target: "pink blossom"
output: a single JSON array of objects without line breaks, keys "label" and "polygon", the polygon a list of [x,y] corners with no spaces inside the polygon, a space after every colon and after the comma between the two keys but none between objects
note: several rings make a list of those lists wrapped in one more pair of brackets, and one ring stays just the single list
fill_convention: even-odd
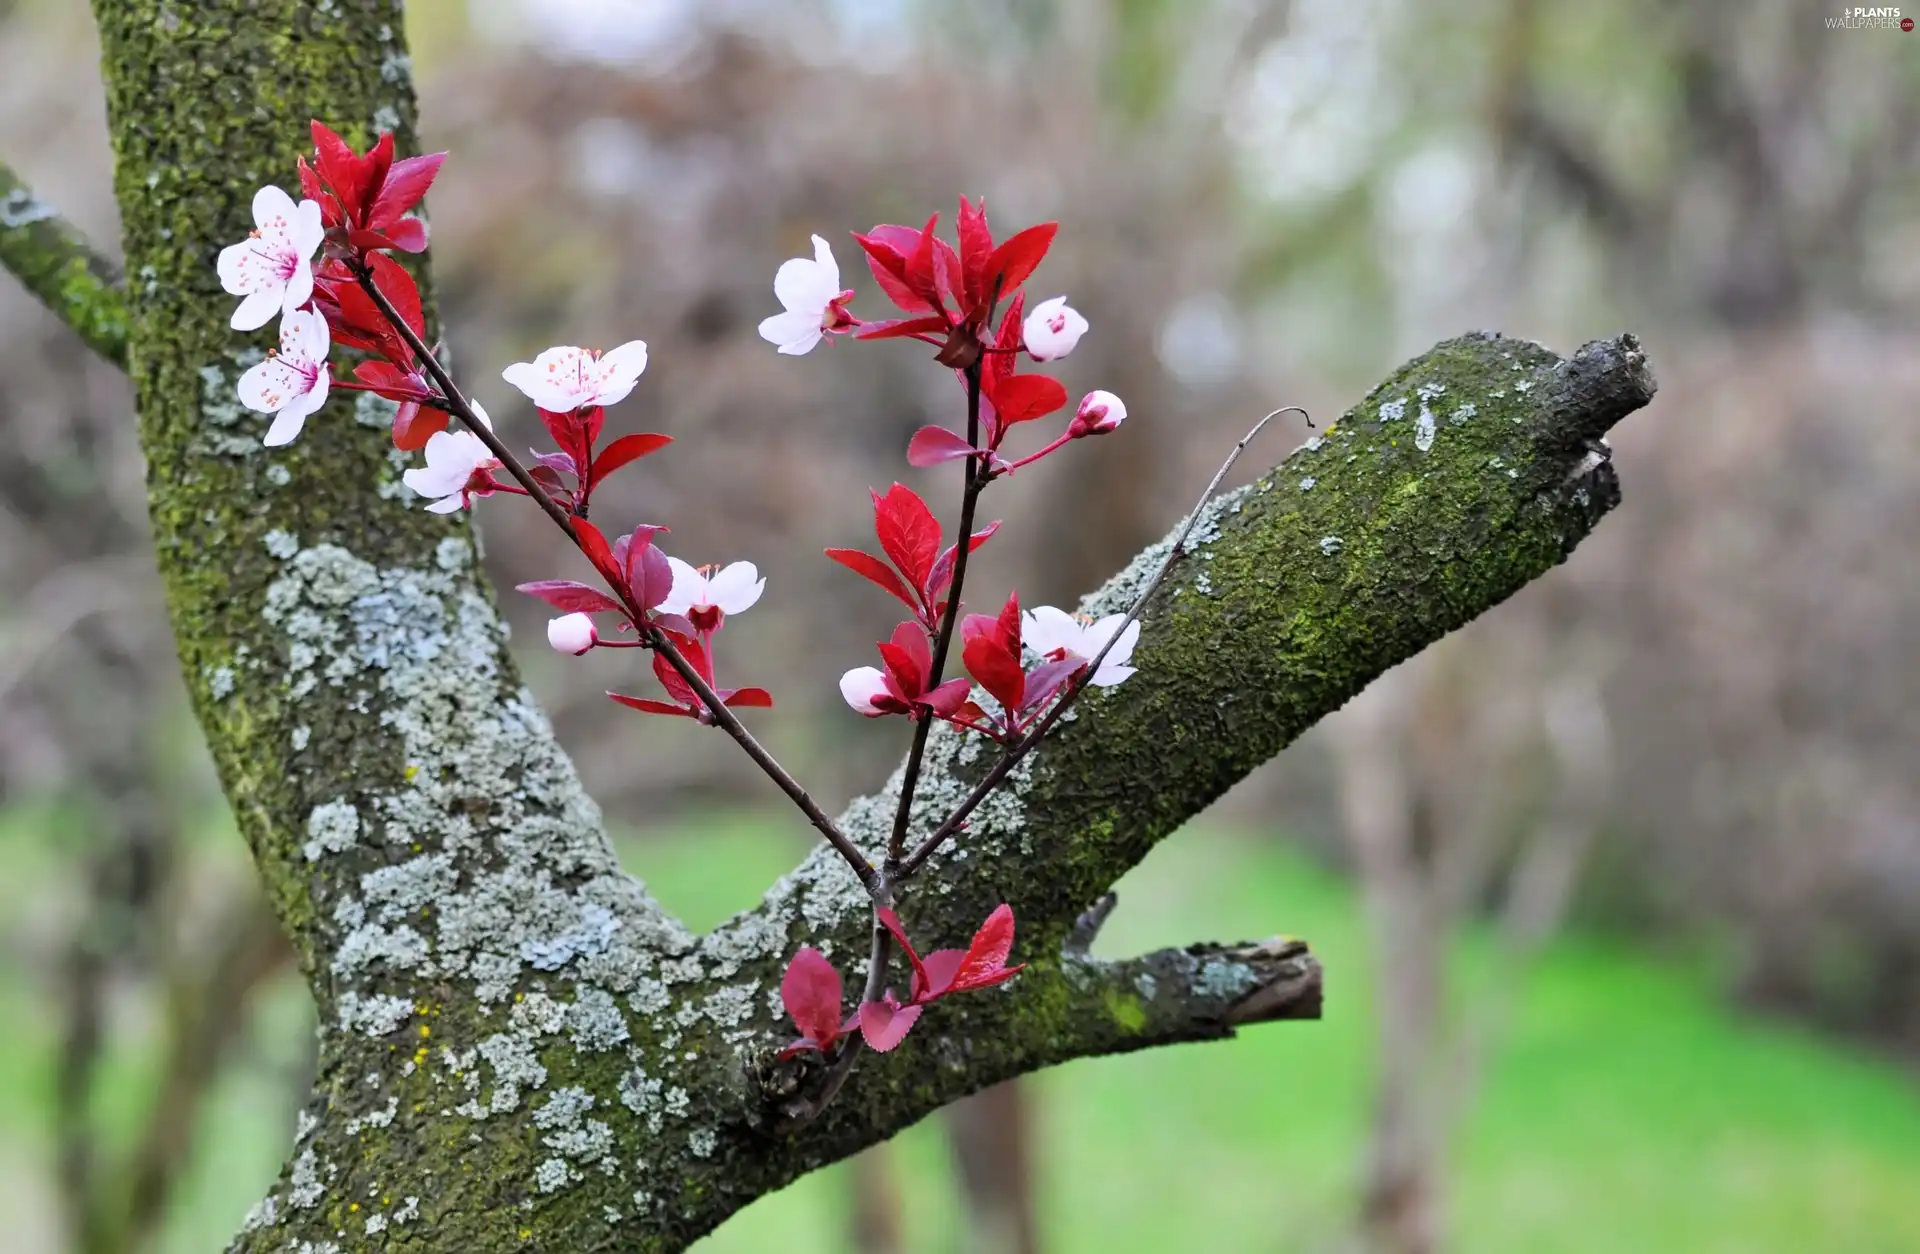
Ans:
[{"label": "pink blossom", "polygon": [[648,363],[647,345],[636,339],[603,353],[591,349],[567,346],[548,348],[530,362],[515,363],[503,372],[503,378],[524,393],[540,409],[559,414],[618,402],[629,394]]},{"label": "pink blossom", "polygon": [[313,200],[302,200],[297,206],[282,189],[270,185],[256,193],[251,205],[256,227],[247,240],[222,249],[216,267],[225,292],[245,297],[232,315],[230,326],[237,330],[254,330],[263,326],[277,314],[291,314],[312,298],[313,286],[312,258],[324,235],[321,206]]},{"label": "pink blossom", "polygon": [[1061,358],[1069,354],[1089,328],[1087,320],[1077,311],[1067,305],[1064,295],[1039,302],[1027,316],[1023,325],[1023,338],[1028,352],[1037,361],[1045,362]]},{"label": "pink blossom", "polygon": [[709,632],[718,629],[727,615],[741,613],[756,604],[764,589],[765,580],[751,562],[739,561],[723,567],[712,566],[695,567],[677,558],[668,557],[673,576],[671,590],[657,608],[661,613],[686,616],[698,631]]},{"label": "pink blossom", "polygon": [[[432,434],[424,447],[425,466],[408,470],[402,476],[404,484],[423,497],[438,498],[426,507],[429,512],[448,513],[467,507],[473,495],[487,495],[494,487],[490,471],[502,466],[481,439],[470,431],[447,429]],[[475,414],[490,431],[490,419],[478,402],[470,402]]]},{"label": "pink blossom", "polygon": [[839,686],[844,699],[857,712],[872,717],[895,711],[889,708],[882,708],[881,702],[891,703],[891,695],[882,672],[870,665],[849,670],[841,678]]},{"label": "pink blossom", "polygon": [[1074,438],[1108,433],[1120,426],[1127,416],[1126,406],[1115,394],[1102,390],[1088,392],[1083,398],[1075,416],[1069,423],[1068,436]]},{"label": "pink blossom", "polygon": [[326,360],[331,341],[324,317],[310,310],[297,310],[285,315],[281,321],[279,350],[241,375],[237,389],[240,401],[254,411],[277,415],[262,442],[269,447],[286,445],[298,435],[307,417],[322,407],[331,385]]},{"label": "pink blossom", "polygon": [[575,612],[551,619],[547,628],[547,635],[550,646],[557,651],[575,655],[584,654],[597,643],[597,630],[591,617],[585,612]]},{"label": "pink blossom", "polygon": [[[1022,615],[1023,642],[1043,658],[1061,659],[1071,657],[1090,662],[1115,634],[1126,616],[1118,614],[1096,620],[1070,615],[1054,606],[1038,606]],[[1128,665],[1140,633],[1138,621],[1129,624],[1090,680],[1094,686],[1107,687],[1116,685],[1135,673],[1135,668]]]},{"label": "pink blossom", "polygon": [[844,307],[854,292],[842,289],[837,263],[826,240],[814,234],[815,258],[791,258],[778,267],[773,289],[785,312],[764,318],[757,328],[762,338],[778,346],[778,352],[790,355],[804,355],[820,342],[825,333],[845,330],[855,323]]}]

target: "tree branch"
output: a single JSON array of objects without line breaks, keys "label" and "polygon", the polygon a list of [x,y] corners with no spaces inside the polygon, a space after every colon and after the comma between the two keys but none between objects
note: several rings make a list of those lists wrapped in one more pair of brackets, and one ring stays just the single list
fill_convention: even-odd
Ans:
[{"label": "tree branch", "polygon": [[102,358],[125,368],[129,311],[118,268],[94,250],[81,233],[31,190],[7,164],[0,162],[0,267],[12,272],[24,286]]},{"label": "tree branch", "polygon": [[[149,4],[96,3],[129,270],[140,274],[129,325],[160,569],[194,707],[276,913],[314,990],[324,1031],[314,1091],[282,1179],[234,1242],[236,1251],[395,1246],[472,1254],[543,1248],[675,1252],[757,1197],[987,1084],[1088,1053],[1201,1037],[1311,1009],[1316,969],[1290,944],[1094,963],[1066,948],[1075,920],[1161,839],[1380,673],[1562,562],[1618,497],[1601,435],[1654,391],[1639,345],[1621,336],[1564,361],[1537,345],[1485,335],[1452,340],[1402,367],[1357,408],[1260,481],[1205,510],[1187,559],[1149,600],[1129,682],[1088,696],[973,815],[966,841],[928,860],[937,888],[904,902],[907,926],[931,948],[961,942],[1002,899],[1016,908],[1025,973],[1004,987],[934,1005],[898,1051],[862,1054],[835,1102],[797,1133],[773,1134],[774,1115],[820,1062],[773,1059],[792,1032],[778,1005],[779,972],[799,944],[817,944],[846,968],[870,952],[870,899],[846,861],[822,846],[751,911],[696,939],[619,868],[594,807],[515,671],[466,526],[409,506],[389,457],[390,415],[371,399],[331,403],[289,449],[266,451],[232,387],[263,346],[234,332],[209,259],[247,229],[248,201],[261,182],[288,178],[311,116],[337,121],[363,146],[377,117],[411,150],[413,109],[399,0],[356,0],[322,9],[293,0],[204,0],[155,18]],[[990,768],[990,756],[944,727],[930,735],[910,826],[928,832]],[[870,861],[887,848],[901,777],[849,809],[839,826]],[[1123,612],[1165,560],[1163,542],[1084,603],[1090,613]]]}]

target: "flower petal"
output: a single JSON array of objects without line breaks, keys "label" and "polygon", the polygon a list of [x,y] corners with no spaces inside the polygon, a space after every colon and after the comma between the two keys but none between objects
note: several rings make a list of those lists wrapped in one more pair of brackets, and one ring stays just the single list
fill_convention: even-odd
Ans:
[{"label": "flower petal", "polygon": [[665,599],[656,607],[661,613],[684,615],[695,605],[707,604],[707,580],[697,569],[681,559],[668,556],[667,561],[672,572],[672,583]]},{"label": "flower petal", "polygon": [[761,597],[766,579],[760,577],[753,563],[744,560],[730,564],[707,580],[707,601],[729,615],[741,613],[754,605]]},{"label": "flower petal", "polygon": [[645,341],[631,340],[609,351],[599,358],[592,403],[603,406],[614,404],[629,394],[648,365],[648,350]]}]

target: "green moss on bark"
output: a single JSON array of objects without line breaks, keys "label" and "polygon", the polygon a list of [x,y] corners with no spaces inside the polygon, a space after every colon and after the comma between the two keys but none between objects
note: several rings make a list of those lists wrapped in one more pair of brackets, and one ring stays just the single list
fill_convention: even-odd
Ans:
[{"label": "green moss on bark", "polygon": [[[974,820],[964,856],[938,858],[903,907],[927,947],[959,942],[999,900],[1015,903],[1028,972],[1006,989],[930,1010],[905,1050],[867,1057],[825,1117],[793,1134],[770,1131],[769,1104],[807,1065],[770,1063],[786,1033],[776,994],[780,966],[798,943],[820,943],[851,973],[865,952],[865,906],[857,884],[830,854],[811,858],[752,911],[704,938],[690,937],[617,868],[593,808],[515,674],[465,526],[408,507],[378,410],[336,399],[288,450],[261,448],[266,419],[239,408],[232,388],[268,338],[234,334],[213,267],[219,247],[246,234],[253,190],[291,177],[312,116],[364,145],[380,125],[409,137],[413,111],[399,5],[391,0],[97,0],[131,290],[127,340],[168,607],[197,713],[264,881],[313,986],[325,1031],[320,1076],[285,1174],[237,1240],[236,1250],[677,1250],[759,1195],[894,1132],[970,1090],[1072,1057],[1226,1033],[1246,990],[1297,972],[1298,959],[1179,951],[1109,968],[1062,951],[1070,921],[1158,840],[1377,674],[1560,562],[1611,503],[1609,473],[1584,444],[1651,391],[1636,349],[1624,340],[1570,364],[1514,340],[1455,340],[1405,368],[1317,443],[1211,513],[1195,551],[1149,610],[1135,679],[1085,706]],[[925,831],[988,765],[943,731],[915,820]],[[846,828],[870,848],[882,840],[894,805],[886,793],[850,808]],[[1088,604],[1118,609],[1153,569],[1150,553]]]}]

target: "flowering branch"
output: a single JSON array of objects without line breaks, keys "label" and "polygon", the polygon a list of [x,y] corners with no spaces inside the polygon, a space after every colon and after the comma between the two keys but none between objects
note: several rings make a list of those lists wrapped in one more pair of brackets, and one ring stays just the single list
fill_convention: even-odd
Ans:
[{"label": "flowering branch", "polygon": [[[941,682],[959,612],[966,569],[972,546],[966,541],[972,533],[978,499],[990,476],[971,456],[963,461],[964,487],[951,586],[932,655],[931,685],[937,687]],[[922,719],[916,727],[906,764],[886,856],[888,875],[896,874],[903,855],[912,802],[916,792],[932,719]],[[970,447],[979,442],[981,385],[981,367],[977,361],[965,369],[967,396],[967,442]],[[885,951],[877,940],[876,953]]]},{"label": "flowering branch", "polygon": [[[649,647],[658,651],[696,694],[717,725],[723,728],[774,783],[785,793],[848,864],[869,892],[878,896],[882,890],[879,875],[872,863],[858,850],[807,791],[748,730],[664,631],[648,623],[646,611],[634,603],[631,592],[621,587],[616,591]],[[361,268],[354,277],[432,377],[448,410],[482,441],[525,491],[577,546],[586,551],[573,518],[532,475],[474,410],[432,351],[372,278],[370,270]]]},{"label": "flowering branch", "polygon": [[898,866],[898,879],[910,878],[945,841],[963,826],[969,814],[984,801],[1024,756],[1034,748],[1098,674],[1102,664],[1177,563],[1187,554],[1188,541],[1203,511],[1239,457],[1272,419],[1287,412],[1298,412],[1312,424],[1304,408],[1289,405],[1266,414],[1234,446],[1204,490],[1174,542],[1164,562],[1126,612],[1124,618],[1056,704],[1024,737],[1010,747],[952,813]]}]

